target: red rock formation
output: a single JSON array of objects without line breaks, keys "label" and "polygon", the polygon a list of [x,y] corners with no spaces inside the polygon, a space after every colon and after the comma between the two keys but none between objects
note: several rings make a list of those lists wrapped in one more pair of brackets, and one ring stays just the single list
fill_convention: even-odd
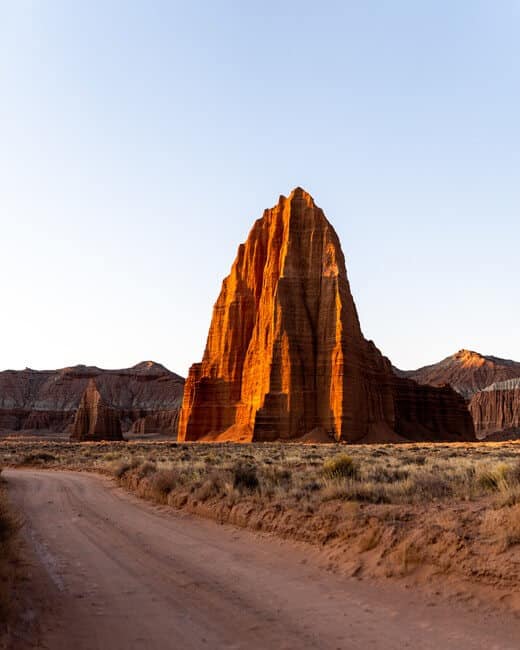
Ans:
[{"label": "red rock formation", "polygon": [[245,244],[240,246],[229,276],[225,279],[215,307],[202,362],[191,367],[186,385],[179,426],[179,440],[222,439],[253,440],[293,439],[319,429],[337,439],[349,441],[398,439],[402,437],[424,439],[473,439],[473,429],[462,399],[450,389],[432,389],[395,376],[387,359],[383,357],[374,345],[363,338],[347,278],[343,254],[335,231],[307,193],[298,187],[255,223]]},{"label": "red rock formation", "polygon": [[423,384],[435,385],[448,383],[469,401],[469,408],[477,436],[481,438],[493,434],[494,439],[510,439],[520,436],[520,404],[518,383],[520,379],[520,362],[483,355],[472,351],[462,350],[436,364],[421,368],[415,371],[396,371],[398,375],[409,377]]},{"label": "red rock formation", "polygon": [[469,409],[473,419],[477,436],[486,438],[492,434],[502,434],[503,439],[510,439],[520,436],[520,378],[496,383],[477,393],[473,396],[469,404]]},{"label": "red rock formation", "polygon": [[431,387],[422,385],[408,379],[399,379],[398,384],[394,386],[394,400],[396,408],[396,428],[401,435],[409,440],[419,441],[452,440],[474,440],[474,432],[465,401],[448,385]]},{"label": "red rock formation", "polygon": [[156,432],[171,435],[175,434],[178,415],[182,399],[184,380],[159,364],[151,362],[144,362],[128,369],[118,370],[103,370],[95,367],[77,366],[54,371],[40,371],[30,370],[0,372],[0,429],[9,431],[30,430],[61,432],[70,430],[82,396],[90,379],[95,379],[98,388],[112,406],[118,409],[124,431],[128,431],[137,420],[148,417],[149,429],[153,420]]},{"label": "red rock formation", "polygon": [[410,371],[400,371],[396,369],[397,374],[408,377],[422,384],[435,385],[449,384],[458,392],[468,399],[477,392],[494,383],[520,377],[520,362],[484,355],[468,350],[461,350],[455,354],[435,364]]},{"label": "red rock formation", "polygon": [[177,432],[178,418],[178,410],[166,410],[164,411],[155,411],[151,413],[147,413],[135,419],[130,429],[132,433],[140,434],[163,433],[169,433],[172,435]]},{"label": "red rock formation", "polygon": [[73,429],[70,439],[80,441],[109,440],[122,440],[121,423],[118,410],[111,407],[103,400],[94,379],[90,379],[84,392],[74,420]]}]

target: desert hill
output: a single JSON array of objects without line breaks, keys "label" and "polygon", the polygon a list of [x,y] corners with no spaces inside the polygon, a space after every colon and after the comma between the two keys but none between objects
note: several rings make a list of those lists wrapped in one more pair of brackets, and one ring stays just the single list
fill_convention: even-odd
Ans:
[{"label": "desert hill", "polygon": [[412,379],[422,384],[435,385],[449,384],[458,392],[468,399],[477,392],[497,382],[520,377],[520,362],[482,354],[472,351],[463,349],[435,364],[422,367],[416,370],[405,371],[397,370],[398,374]]},{"label": "desert hill", "polygon": [[118,411],[124,431],[131,429],[139,433],[154,432],[174,434],[176,430],[178,414],[182,399],[184,379],[157,363],[146,361],[127,369],[106,370],[93,366],[79,365],[63,369],[38,371],[27,368],[21,371],[11,370],[0,372],[0,429],[9,431],[32,430],[63,432],[71,430],[75,415],[90,380],[95,379],[95,383],[105,402]]},{"label": "desert hill", "polygon": [[468,400],[469,409],[473,419],[476,433],[480,437],[493,436],[494,439],[510,439],[520,436],[520,362],[488,355],[484,355],[468,350],[461,350],[455,354],[437,363],[411,371],[402,371],[395,369],[397,374],[413,379],[421,384],[438,385],[449,384]]}]

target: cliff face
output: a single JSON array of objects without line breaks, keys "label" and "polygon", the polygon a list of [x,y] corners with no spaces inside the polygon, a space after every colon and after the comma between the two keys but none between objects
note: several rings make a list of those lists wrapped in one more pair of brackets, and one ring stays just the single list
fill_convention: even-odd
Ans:
[{"label": "cliff face", "polygon": [[492,434],[502,433],[514,438],[520,436],[520,378],[493,384],[473,396],[469,404],[469,408],[474,422],[476,432],[479,437],[486,437]]},{"label": "cliff face", "polygon": [[90,379],[84,392],[74,419],[72,435],[70,436],[71,440],[83,441],[106,440],[122,440],[121,423],[118,410],[108,406],[102,398],[94,379]]},{"label": "cliff face", "polygon": [[436,364],[424,367],[414,371],[395,371],[401,376],[409,377],[423,384],[437,385],[442,384],[449,384],[468,400],[469,408],[477,436],[482,437],[503,433],[507,439],[520,435],[520,362],[477,353],[469,350],[460,351]]},{"label": "cliff face", "polygon": [[29,370],[0,372],[0,430],[45,430],[60,432],[70,429],[81,399],[90,379],[94,379],[98,388],[109,404],[118,410],[124,432],[132,427],[143,427],[146,420],[146,430],[173,435],[176,431],[178,414],[182,400],[184,380],[159,364],[151,362],[144,362],[132,368],[120,370],[105,370],[94,367],[79,366],[52,371],[41,371]]},{"label": "cliff face", "polygon": [[471,398],[476,392],[480,391],[494,383],[520,377],[520,362],[509,360],[487,355],[483,355],[469,350],[461,350],[455,354],[435,364],[410,371],[396,371],[399,375],[408,377],[422,384],[435,385],[449,384],[467,399]]},{"label": "cliff face", "polygon": [[145,434],[161,432],[166,433],[177,432],[179,409],[163,410],[156,410],[140,416],[134,420],[130,428],[130,432],[138,434]]},{"label": "cliff face", "polygon": [[[179,440],[220,439],[260,440],[291,439],[319,430],[336,439],[351,441],[409,438],[430,439],[472,439],[472,424],[462,399],[449,389],[423,387],[394,375],[389,362],[372,343],[364,340],[347,278],[344,259],[337,235],[323,213],[306,192],[297,188],[255,223],[245,244],[239,247],[238,254],[215,305],[203,360],[191,368],[186,385],[179,426]],[[442,402],[442,409],[434,414],[432,409]]]}]

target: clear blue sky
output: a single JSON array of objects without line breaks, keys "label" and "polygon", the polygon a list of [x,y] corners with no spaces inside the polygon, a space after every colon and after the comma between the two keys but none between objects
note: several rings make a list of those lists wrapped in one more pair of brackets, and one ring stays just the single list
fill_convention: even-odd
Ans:
[{"label": "clear blue sky", "polygon": [[121,368],[151,358],[182,374],[202,355],[213,304],[237,250],[255,218],[298,184],[308,189],[336,228],[345,252],[351,284],[364,331],[399,367],[415,367],[441,358],[463,347],[520,360],[520,0],[454,0],[263,1],[0,0],[0,279],[1,285],[0,368],[50,368],[82,363]]}]

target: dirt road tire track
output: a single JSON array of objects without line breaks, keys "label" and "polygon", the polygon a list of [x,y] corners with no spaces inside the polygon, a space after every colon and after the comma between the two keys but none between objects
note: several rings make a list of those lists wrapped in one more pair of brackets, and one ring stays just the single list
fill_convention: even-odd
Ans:
[{"label": "dirt road tire track", "polygon": [[26,518],[25,534],[37,565],[43,566],[48,577],[44,587],[41,581],[34,585],[36,599],[45,605],[41,614],[41,644],[51,650],[122,650],[277,649],[364,650],[370,648],[390,650],[403,648],[515,650],[520,646],[520,621],[509,615],[483,617],[475,613],[432,602],[422,602],[413,593],[336,576],[319,568],[314,560],[314,552],[286,542],[263,538],[252,533],[154,507],[133,497],[100,476],[63,471],[5,470],[12,500]]}]

